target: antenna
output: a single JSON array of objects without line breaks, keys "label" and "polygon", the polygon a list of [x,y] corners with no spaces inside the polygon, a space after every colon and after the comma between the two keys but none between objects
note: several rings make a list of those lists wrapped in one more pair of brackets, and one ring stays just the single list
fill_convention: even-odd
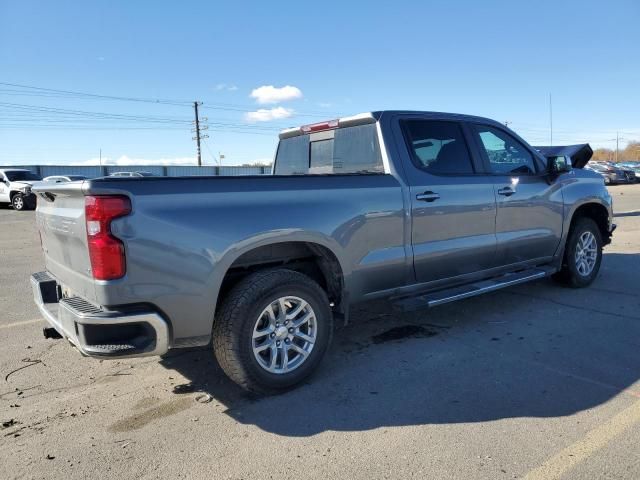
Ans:
[{"label": "antenna", "polygon": [[550,92],[549,95],[549,112],[550,132],[550,146],[553,146],[553,119],[552,100],[552,96]]}]

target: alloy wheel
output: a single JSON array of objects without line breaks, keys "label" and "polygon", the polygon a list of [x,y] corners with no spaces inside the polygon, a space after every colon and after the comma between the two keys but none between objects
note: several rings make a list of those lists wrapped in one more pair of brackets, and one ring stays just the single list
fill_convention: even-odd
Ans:
[{"label": "alloy wheel", "polygon": [[585,231],[579,236],[575,251],[575,256],[576,268],[579,274],[586,277],[586,276],[590,275],[596,265],[598,253],[598,248],[596,239],[594,235],[591,231]]},{"label": "alloy wheel", "polygon": [[255,359],[262,368],[270,373],[281,374],[289,373],[299,367],[306,361],[314,347],[317,337],[317,324],[315,314],[310,304],[301,298],[293,296],[285,296],[272,301],[262,312],[258,317],[254,325],[252,337],[252,348]]}]

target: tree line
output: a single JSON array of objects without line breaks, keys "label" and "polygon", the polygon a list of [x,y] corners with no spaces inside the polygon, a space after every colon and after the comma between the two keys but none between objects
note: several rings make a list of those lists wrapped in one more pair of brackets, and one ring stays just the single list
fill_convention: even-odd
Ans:
[{"label": "tree line", "polygon": [[[640,161],[640,141],[630,141],[625,148],[618,151],[617,160],[618,162],[627,161]],[[594,151],[592,159],[598,161],[616,161],[616,153],[614,149],[603,148],[599,148]]]}]

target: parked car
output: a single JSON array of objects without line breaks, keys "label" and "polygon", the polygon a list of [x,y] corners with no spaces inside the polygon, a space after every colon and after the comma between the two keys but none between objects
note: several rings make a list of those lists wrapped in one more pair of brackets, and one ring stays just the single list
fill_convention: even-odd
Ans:
[{"label": "parked car", "polygon": [[631,163],[626,163],[621,165],[626,169],[632,171],[635,177],[635,182],[640,182],[640,163],[636,162],[629,162]]},{"label": "parked car", "polygon": [[635,183],[638,181],[637,178],[636,170],[632,168],[627,167],[623,166],[618,167],[622,169],[629,183]]},{"label": "parked car", "polygon": [[605,184],[610,185],[625,184],[629,183],[628,177],[623,170],[603,163],[590,162],[586,168],[593,171],[598,173],[604,177]]},{"label": "parked car", "polygon": [[20,211],[35,208],[36,202],[36,198],[32,191],[32,187],[41,183],[41,177],[30,171],[25,169],[0,169],[0,203],[7,204],[11,204],[15,210]]},{"label": "parked car", "polygon": [[44,182],[55,183],[60,183],[76,181],[85,180],[89,178],[82,175],[58,175],[56,176],[48,176],[43,179]]},{"label": "parked car", "polygon": [[142,171],[125,171],[121,172],[115,172],[110,174],[109,176],[114,177],[149,177],[154,176],[154,174],[150,172]]},{"label": "parked car", "polygon": [[621,170],[625,175],[629,183],[634,183],[636,179],[635,178],[635,172],[624,164],[623,163],[607,162],[602,162],[603,164],[613,168]]},{"label": "parked car", "polygon": [[38,187],[37,223],[42,239],[46,270],[31,276],[35,301],[48,323],[86,355],[105,359],[165,354],[167,349],[211,345],[226,375],[248,390],[269,393],[278,392],[298,384],[316,369],[329,346],[335,319],[347,320],[350,305],[376,298],[388,298],[403,310],[434,306],[551,275],[573,288],[590,286],[599,271],[603,246],[609,243],[613,231],[611,198],[600,176],[582,169],[593,153],[587,144],[572,158],[541,154],[502,124],[485,118],[441,113],[390,111],[369,113],[282,131],[272,176],[119,179],[112,177]]}]

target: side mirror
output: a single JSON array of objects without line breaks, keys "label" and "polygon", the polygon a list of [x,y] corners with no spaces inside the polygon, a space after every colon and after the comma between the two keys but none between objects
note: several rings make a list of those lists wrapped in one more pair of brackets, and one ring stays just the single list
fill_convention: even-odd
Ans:
[{"label": "side mirror", "polygon": [[571,160],[565,156],[557,156],[549,158],[548,163],[548,172],[551,174],[557,175],[568,172],[572,170]]}]

